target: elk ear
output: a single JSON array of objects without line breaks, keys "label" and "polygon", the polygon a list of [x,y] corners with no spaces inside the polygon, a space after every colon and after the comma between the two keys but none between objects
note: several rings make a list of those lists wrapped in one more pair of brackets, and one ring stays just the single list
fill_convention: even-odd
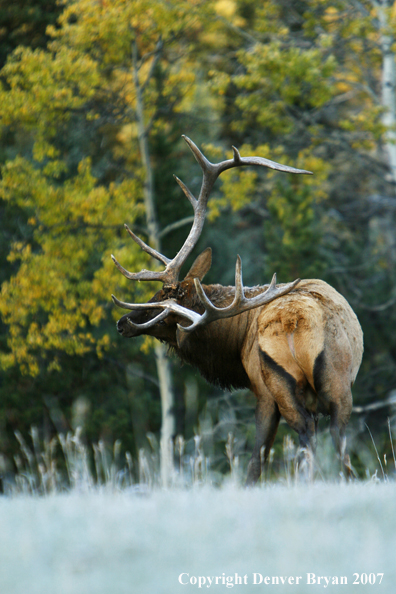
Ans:
[{"label": "elk ear", "polygon": [[205,275],[209,270],[211,266],[212,260],[212,251],[210,247],[204,250],[196,259],[190,269],[184,280],[192,279],[197,278],[202,281]]}]

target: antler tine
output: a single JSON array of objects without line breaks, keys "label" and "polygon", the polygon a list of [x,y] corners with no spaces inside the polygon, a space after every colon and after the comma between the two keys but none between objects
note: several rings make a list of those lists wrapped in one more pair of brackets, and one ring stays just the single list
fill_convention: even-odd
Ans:
[{"label": "antler tine", "polygon": [[[130,318],[127,319],[128,324],[135,328],[145,330],[166,318],[169,314],[171,310],[165,305],[163,310],[156,316],[152,319],[145,323],[141,324],[136,324],[132,322]],[[116,305],[125,309],[131,310],[140,309],[145,309],[149,308],[162,309],[163,303],[159,304],[155,303],[141,304],[130,304],[119,300],[113,295],[111,295],[113,301]]]},{"label": "antler tine", "polygon": [[111,257],[118,270],[127,278],[131,280],[156,280],[166,282],[174,278],[169,279],[168,264],[172,261],[156,250],[147,245],[146,243],[133,233],[126,223],[124,226],[134,241],[146,252],[154,258],[165,264],[166,267],[164,271],[149,271],[144,269],[137,273],[132,273],[126,270],[116,259],[112,254]]},{"label": "antler tine", "polygon": [[143,330],[145,330],[153,326],[163,320],[168,316],[171,311],[168,307],[159,314],[152,319],[145,323],[140,324],[136,324],[128,317],[126,318],[128,325],[136,329]]},{"label": "antler tine", "polygon": [[236,290],[235,293],[235,298],[234,302],[241,303],[245,300],[244,291],[242,277],[242,262],[240,257],[238,253],[237,257],[235,275],[235,286]]},{"label": "antler tine", "polygon": [[238,149],[234,146],[232,146],[233,152],[233,159],[227,160],[219,164],[219,174],[228,169],[235,167],[252,165],[255,166],[261,166],[283,172],[312,175],[312,172],[307,170],[299,169],[278,163],[262,157],[253,156],[251,157],[241,157]]},{"label": "antler tine", "polygon": [[166,265],[172,261],[154,249],[149,246],[137,236],[136,236],[128,226],[128,225],[124,224],[124,226],[134,241],[146,252],[154,258]]},{"label": "antler tine", "polygon": [[194,142],[190,138],[183,134],[182,137],[188,145],[197,161],[201,167],[202,170],[214,170],[216,167],[216,165],[212,164],[203,154]]},{"label": "antler tine", "polygon": [[194,210],[196,209],[198,202],[189,189],[175,174],[174,177],[176,181],[192,205]]},{"label": "antler tine", "polygon": [[157,281],[167,282],[168,276],[167,278],[166,270],[162,272],[149,271],[144,269],[137,273],[132,273],[126,270],[116,259],[113,254],[111,257],[115,265],[122,274],[127,278],[131,280],[153,281]]}]

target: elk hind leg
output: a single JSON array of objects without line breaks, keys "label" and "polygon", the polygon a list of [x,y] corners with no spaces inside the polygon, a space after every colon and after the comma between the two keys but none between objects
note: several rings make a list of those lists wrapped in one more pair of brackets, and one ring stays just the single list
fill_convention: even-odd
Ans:
[{"label": "elk hind leg", "polygon": [[346,427],[348,422],[352,406],[352,396],[350,393],[350,405],[341,407],[334,403],[331,404],[330,409],[330,430],[335,449],[341,462],[343,473],[347,479],[356,478],[356,476],[353,470],[347,450]]},{"label": "elk hind leg", "polygon": [[[352,397],[351,386],[348,379],[348,370],[347,359],[343,353],[338,351],[331,354],[332,365],[328,365],[324,350],[318,356],[314,365],[314,382],[317,392],[318,398],[330,412],[330,431],[335,449],[340,460],[343,473],[348,479],[355,477],[347,450],[346,427],[350,417],[352,409]],[[335,362],[341,362],[342,364],[335,368]]]},{"label": "elk hind leg", "polygon": [[283,349],[283,355],[284,359],[281,363],[277,363],[267,352],[261,349],[262,369],[263,377],[265,384],[277,403],[281,414],[285,419],[289,426],[298,433],[300,446],[303,449],[309,448],[314,452],[316,443],[316,434],[315,419],[304,409],[305,396],[307,388],[307,381],[302,371],[297,365],[288,352],[287,354],[287,349]]},{"label": "elk hind leg", "polygon": [[275,402],[271,399],[259,399],[257,403],[255,415],[256,425],[256,434],[255,443],[251,459],[249,463],[246,482],[246,486],[251,486],[255,484],[261,475],[262,462],[261,455],[262,449],[264,446],[264,463],[267,463],[271,448],[274,442],[279,423],[280,417],[279,410]]}]

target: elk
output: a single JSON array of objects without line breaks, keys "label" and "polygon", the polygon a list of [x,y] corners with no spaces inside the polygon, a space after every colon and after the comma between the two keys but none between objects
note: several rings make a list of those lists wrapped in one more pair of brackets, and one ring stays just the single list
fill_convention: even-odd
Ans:
[{"label": "elk", "polygon": [[277,284],[275,273],[270,284],[248,288],[243,287],[241,258],[237,257],[234,287],[201,284],[211,265],[211,249],[207,248],[198,256],[184,279],[178,280],[182,266],[195,246],[203,228],[209,195],[218,175],[234,167],[254,165],[296,174],[312,173],[290,167],[259,157],[241,157],[237,149],[233,146],[233,158],[216,164],[211,163],[188,137],[184,138],[202,169],[203,178],[198,200],[177,176],[174,177],[193,207],[194,219],[189,235],[178,254],[171,260],[146,244],[125,225],[132,239],[146,252],[165,266],[163,271],[129,272],[112,256],[115,265],[127,279],[142,281],[159,281],[164,285],[146,304],[125,303],[112,296],[115,305],[130,311],[117,322],[117,330],[123,337],[152,336],[166,343],[182,360],[197,368],[205,379],[224,388],[250,388],[257,398],[255,415],[256,429],[255,443],[247,474],[247,485],[255,484],[261,473],[261,452],[266,462],[274,441],[281,416],[298,434],[301,451],[308,453],[315,451],[318,414],[329,415],[331,435],[344,472],[349,477],[354,475],[346,448],[346,428],[352,409],[352,387],[362,360],[363,336],[357,317],[344,297],[322,279],[298,280],[284,284]]}]

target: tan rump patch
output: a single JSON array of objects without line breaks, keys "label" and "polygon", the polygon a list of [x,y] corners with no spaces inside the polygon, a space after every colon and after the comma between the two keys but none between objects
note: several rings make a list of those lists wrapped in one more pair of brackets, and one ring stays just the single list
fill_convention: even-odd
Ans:
[{"label": "tan rump patch", "polygon": [[259,342],[260,348],[266,352],[277,364],[282,366],[298,382],[308,382],[314,389],[313,373],[314,363],[317,356],[323,349],[324,341],[325,322],[322,306],[309,295],[296,295],[290,294],[278,301],[271,302],[261,313],[258,320]]}]

